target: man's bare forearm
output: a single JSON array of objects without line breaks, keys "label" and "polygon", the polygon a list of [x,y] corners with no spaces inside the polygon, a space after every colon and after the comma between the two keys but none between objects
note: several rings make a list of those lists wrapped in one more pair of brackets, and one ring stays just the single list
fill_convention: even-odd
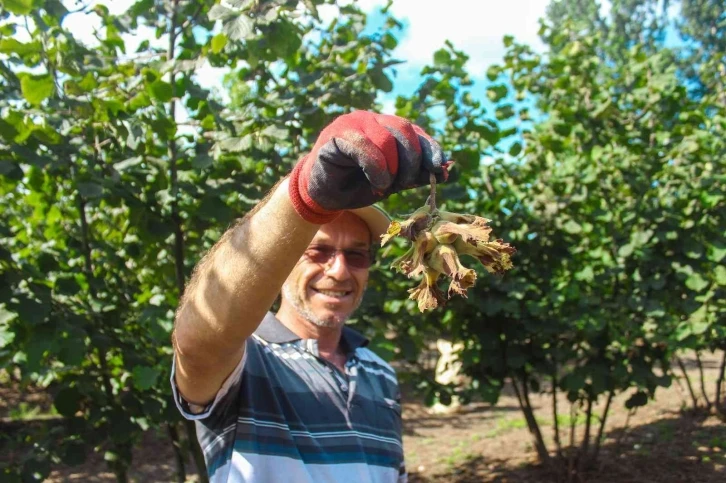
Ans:
[{"label": "man's bare forearm", "polygon": [[289,197],[286,180],[276,188],[267,201],[251,216],[228,231],[196,268],[177,313],[174,340],[177,362],[177,383],[182,394],[191,402],[202,404],[213,398],[222,383],[238,363],[243,353],[243,343],[256,329],[277,296],[283,283],[315,234],[319,227],[302,219],[295,211]]}]

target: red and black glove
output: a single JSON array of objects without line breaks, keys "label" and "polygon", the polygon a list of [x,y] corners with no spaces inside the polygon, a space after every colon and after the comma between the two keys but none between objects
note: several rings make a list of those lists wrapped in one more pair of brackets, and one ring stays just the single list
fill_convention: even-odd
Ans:
[{"label": "red and black glove", "polygon": [[290,180],[289,191],[295,209],[305,219],[313,223],[322,224],[331,221],[343,210],[368,206],[402,190],[429,184],[429,173],[434,173],[438,182],[444,182],[448,176],[448,164],[441,147],[419,127],[400,117],[363,111],[357,111],[339,117],[323,130],[311,152],[302,158],[293,169]]}]

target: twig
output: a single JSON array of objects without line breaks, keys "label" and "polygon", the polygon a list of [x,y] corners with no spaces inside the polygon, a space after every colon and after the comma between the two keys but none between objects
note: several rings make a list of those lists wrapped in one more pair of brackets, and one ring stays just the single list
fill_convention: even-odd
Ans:
[{"label": "twig", "polygon": [[436,178],[434,173],[430,173],[430,194],[427,201],[430,207],[432,213],[437,210],[436,201]]}]

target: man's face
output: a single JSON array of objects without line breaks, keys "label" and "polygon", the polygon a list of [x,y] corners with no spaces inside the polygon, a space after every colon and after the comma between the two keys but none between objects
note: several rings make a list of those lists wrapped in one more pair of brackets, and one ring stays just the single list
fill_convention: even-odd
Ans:
[{"label": "man's face", "polygon": [[316,325],[324,327],[335,327],[343,325],[348,318],[360,304],[367,283],[369,271],[367,267],[361,267],[363,260],[370,258],[371,237],[368,227],[360,218],[348,212],[345,212],[332,222],[321,227],[287,279],[282,289],[282,304],[289,304],[306,320]]}]

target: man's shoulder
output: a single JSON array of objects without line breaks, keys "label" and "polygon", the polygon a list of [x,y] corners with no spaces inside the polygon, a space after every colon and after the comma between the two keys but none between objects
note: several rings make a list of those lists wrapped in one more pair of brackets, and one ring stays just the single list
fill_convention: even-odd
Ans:
[{"label": "man's shoulder", "polygon": [[356,354],[361,361],[364,365],[368,365],[379,368],[391,373],[395,377],[396,373],[395,369],[387,362],[370,349],[366,347],[361,347],[356,350]]}]

